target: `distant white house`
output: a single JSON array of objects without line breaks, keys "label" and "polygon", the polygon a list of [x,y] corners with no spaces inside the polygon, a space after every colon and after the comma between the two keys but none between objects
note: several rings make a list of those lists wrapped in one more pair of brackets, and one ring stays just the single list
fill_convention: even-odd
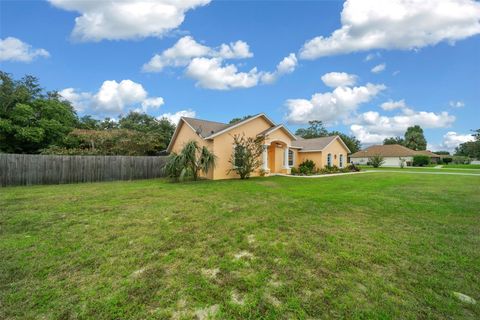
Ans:
[{"label": "distant white house", "polygon": [[406,165],[411,165],[413,161],[413,157],[416,155],[426,155],[430,157],[432,163],[437,163],[441,160],[441,156],[427,150],[421,151],[416,151],[403,146],[396,144],[391,145],[375,145],[350,155],[350,162],[356,164],[365,165],[369,162],[369,158],[378,155],[383,156],[384,162],[382,166],[399,167],[401,166],[402,161],[404,161]]}]

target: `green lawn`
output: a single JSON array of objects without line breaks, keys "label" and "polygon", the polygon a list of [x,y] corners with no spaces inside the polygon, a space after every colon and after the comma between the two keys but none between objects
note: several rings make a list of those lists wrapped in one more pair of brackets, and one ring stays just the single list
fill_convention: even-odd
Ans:
[{"label": "green lawn", "polygon": [[[51,186],[0,188],[0,319],[188,319],[210,315],[220,319],[292,319],[315,318],[398,319],[480,319],[480,177],[472,176],[395,174],[384,172],[312,179],[277,177],[239,180],[174,184],[159,180]],[[460,292],[478,300],[476,305],[459,301],[452,292]]]},{"label": "green lawn", "polygon": [[399,167],[383,167],[375,168],[371,166],[359,166],[363,171],[370,170],[376,170],[391,171],[391,170],[398,171],[408,171],[417,172],[421,171],[428,172],[448,172],[461,174],[468,173],[480,174],[480,170],[473,168],[470,169],[466,168],[452,168],[445,166],[441,168],[427,167],[404,167],[403,169]]},{"label": "green lawn", "polygon": [[445,168],[455,168],[472,169],[480,169],[480,164],[450,164],[442,166]]},{"label": "green lawn", "polygon": [[406,167],[402,169],[403,168],[397,167],[382,167],[376,168],[368,166],[362,166],[360,167],[362,171],[373,170],[392,171],[404,171],[421,172],[419,171],[426,172],[448,172],[461,174],[468,173],[472,173],[479,174],[480,176],[480,170],[478,169],[467,169],[451,168],[443,167],[443,168],[421,167]]}]

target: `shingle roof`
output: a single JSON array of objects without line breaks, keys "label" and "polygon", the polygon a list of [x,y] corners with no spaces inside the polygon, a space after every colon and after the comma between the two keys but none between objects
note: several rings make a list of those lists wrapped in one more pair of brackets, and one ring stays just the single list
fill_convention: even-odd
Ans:
[{"label": "shingle roof", "polygon": [[[262,113],[260,113],[234,123],[228,124],[218,122],[186,117],[182,117],[181,119],[194,129],[197,134],[204,139],[211,139],[221,132],[231,127],[241,124],[249,119],[258,117],[259,116],[263,116],[271,123],[271,127],[258,134],[261,135],[267,135],[276,129],[283,127],[293,138],[292,147],[300,148],[302,152],[309,151],[319,151],[325,148],[331,142],[339,136],[332,136],[309,139],[304,139],[300,137],[297,137],[291,133],[287,128],[282,125],[277,125]],[[177,130],[176,130],[167,149],[169,152],[172,144],[176,137]]]},{"label": "shingle roof", "polygon": [[350,156],[351,158],[366,157],[370,157],[378,155],[385,157],[406,157],[418,155],[426,155],[432,157],[439,157],[439,155],[427,150],[417,151],[413,150],[401,145],[395,144],[391,145],[376,145],[366,148],[368,149],[361,150],[355,153]]},{"label": "shingle roof", "polygon": [[183,117],[184,120],[203,138],[205,138],[230,126],[232,124],[228,124],[217,122],[211,121],[198,119],[194,118]]},{"label": "shingle roof", "polygon": [[298,147],[302,148],[301,151],[306,151],[321,150],[323,149],[336,138],[338,137],[336,136],[329,136],[325,137],[316,138],[308,139],[303,139],[299,138],[295,141],[291,142],[294,147]]},{"label": "shingle roof", "polygon": [[428,150],[423,150],[419,151],[416,151],[414,152],[418,155],[426,155],[432,157],[440,157],[440,155],[434,153]]},{"label": "shingle roof", "polygon": [[286,128],[283,124],[279,124],[271,127],[257,134],[257,136],[266,136],[273,132],[274,131],[281,128],[294,140],[297,140],[298,138]]},{"label": "shingle roof", "polygon": [[401,157],[412,156],[416,155],[415,151],[403,146],[396,144],[391,145],[376,145],[366,148],[368,149],[361,150],[355,153],[350,156],[351,158],[360,157],[370,157],[378,155],[385,157]]},{"label": "shingle roof", "polygon": [[271,132],[282,126],[282,124],[281,124],[274,126],[267,129],[257,134],[257,136],[262,136],[266,135]]},{"label": "shingle roof", "polygon": [[186,121],[202,138],[206,138],[210,136],[228,128],[236,125],[249,119],[250,119],[258,116],[262,114],[256,114],[236,122],[230,123],[228,124],[194,118],[182,117],[182,119]]}]

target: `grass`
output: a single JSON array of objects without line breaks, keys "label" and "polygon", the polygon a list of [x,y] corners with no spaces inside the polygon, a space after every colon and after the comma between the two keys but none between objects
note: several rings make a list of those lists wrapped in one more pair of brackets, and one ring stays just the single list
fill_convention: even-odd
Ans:
[{"label": "grass", "polygon": [[447,164],[449,165],[444,165],[444,168],[454,168],[471,169],[480,169],[480,164]]},{"label": "grass", "polygon": [[[277,177],[252,179],[247,181],[205,181],[194,183],[171,184],[162,180],[6,188],[0,190],[0,319],[179,319],[204,318],[207,314],[220,319],[279,319],[331,318],[376,319],[479,319],[480,312],[480,176],[445,176],[384,173],[351,175],[316,179]],[[478,300],[475,305],[459,301],[452,292],[460,292]]]},{"label": "grass", "polygon": [[364,171],[371,170],[392,171],[392,170],[397,171],[405,171],[420,172],[418,171],[427,172],[447,172],[461,174],[470,173],[475,174],[479,174],[480,176],[480,170],[476,169],[463,169],[459,170],[459,168],[451,168],[445,167],[441,168],[423,167],[404,167],[403,169],[399,167],[383,167],[375,168],[371,166],[360,166],[361,170]]}]

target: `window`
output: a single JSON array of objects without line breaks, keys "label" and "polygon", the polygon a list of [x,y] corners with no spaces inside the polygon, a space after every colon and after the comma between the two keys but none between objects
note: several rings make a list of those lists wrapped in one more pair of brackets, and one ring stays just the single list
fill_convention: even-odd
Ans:
[{"label": "window", "polygon": [[329,153],[327,156],[327,166],[330,167],[332,166],[332,155]]},{"label": "window", "polygon": [[340,154],[339,159],[339,167],[342,168],[343,168],[343,154]]},{"label": "window", "polygon": [[288,154],[288,163],[289,167],[295,166],[294,165],[294,153],[293,151],[289,149]]}]

